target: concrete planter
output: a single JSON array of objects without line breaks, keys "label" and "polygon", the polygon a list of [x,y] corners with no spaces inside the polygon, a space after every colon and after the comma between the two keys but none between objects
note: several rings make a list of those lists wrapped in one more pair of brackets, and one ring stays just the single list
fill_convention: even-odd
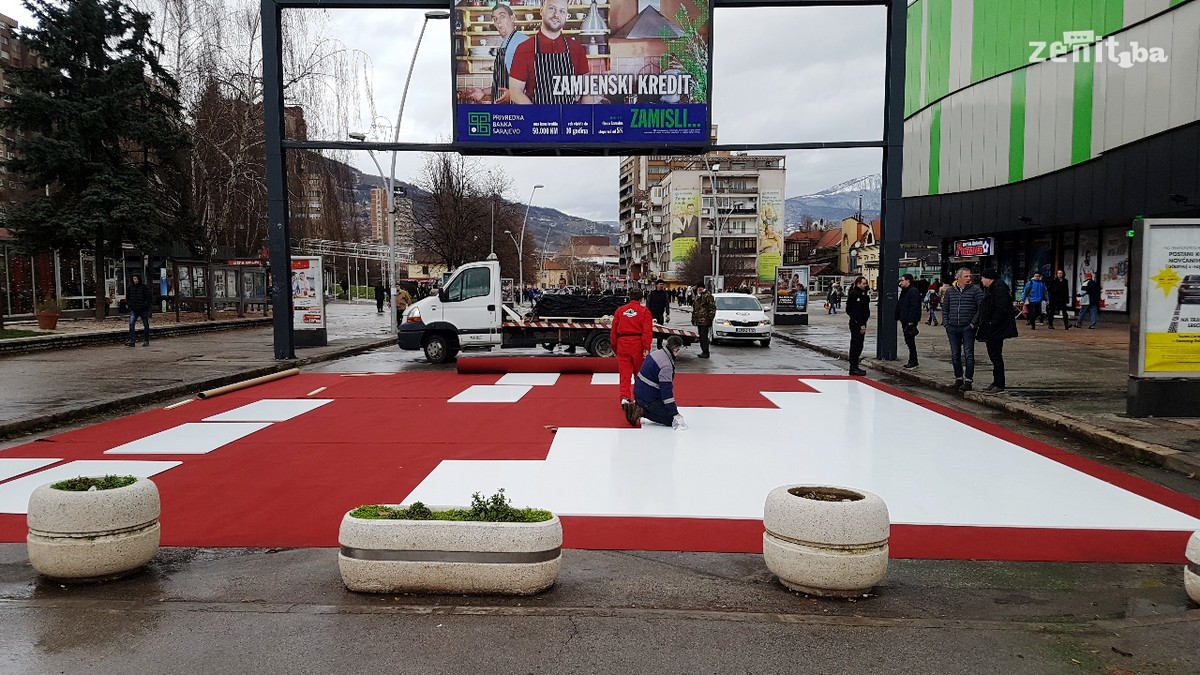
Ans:
[{"label": "concrete planter", "polygon": [[30,496],[27,520],[29,530],[27,545],[30,562],[38,573],[57,580],[98,580],[120,577],[145,565],[157,552],[160,541],[160,499],[155,483],[140,476],[133,484],[121,488],[80,492],[54,489],[49,484],[38,487]]},{"label": "concrete planter", "polygon": [[[558,517],[538,523],[508,523],[414,520],[375,520],[354,518],[347,512],[342,521],[339,532],[339,567],[344,584],[350,591],[384,593],[463,593],[528,595],[544,591],[556,582],[561,563],[562,528]],[[438,506],[429,508],[440,511],[466,507]]]},{"label": "concrete planter", "polygon": [[885,504],[877,495],[857,489],[832,486],[788,485],[771,490],[766,500],[764,512],[764,557],[767,567],[788,588],[813,595],[843,597],[859,595],[881,582],[886,575],[888,560],[889,515]]},{"label": "concrete planter", "polygon": [[1186,592],[1193,602],[1200,604],[1200,532],[1194,532],[1189,539],[1186,548],[1186,556],[1187,562],[1184,569],[1184,580]]}]

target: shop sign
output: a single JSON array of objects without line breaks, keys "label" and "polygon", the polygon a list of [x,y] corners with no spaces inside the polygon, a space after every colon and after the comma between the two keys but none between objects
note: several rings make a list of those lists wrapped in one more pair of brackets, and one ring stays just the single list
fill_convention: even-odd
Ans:
[{"label": "shop sign", "polygon": [[992,256],[994,253],[994,238],[988,237],[986,238],[980,238],[964,240],[957,240],[953,242],[954,257],[981,257]]}]

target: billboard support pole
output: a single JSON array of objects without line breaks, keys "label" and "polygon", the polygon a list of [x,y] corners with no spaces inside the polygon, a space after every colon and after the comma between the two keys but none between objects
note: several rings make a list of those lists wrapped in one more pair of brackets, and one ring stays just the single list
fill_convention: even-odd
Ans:
[{"label": "billboard support pole", "polygon": [[901,227],[903,215],[902,186],[904,115],[903,103],[906,39],[907,3],[893,0],[887,4],[887,41],[885,75],[884,114],[881,221],[880,270],[878,280],[879,302],[877,316],[876,358],[892,361],[897,359],[897,325],[895,319],[897,296]]},{"label": "billboard support pole", "polygon": [[286,185],[286,156],[282,147],[284,123],[284,107],[282,77],[281,9],[274,0],[261,0],[266,169],[268,197],[268,242],[273,290],[272,308],[274,358],[278,360],[295,359],[291,286],[291,254]]}]

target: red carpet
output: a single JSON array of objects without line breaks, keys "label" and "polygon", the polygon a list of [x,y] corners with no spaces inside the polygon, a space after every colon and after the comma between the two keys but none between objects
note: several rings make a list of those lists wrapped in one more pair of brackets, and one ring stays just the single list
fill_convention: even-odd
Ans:
[{"label": "red carpet", "polygon": [[[418,373],[374,376],[300,375],[170,410],[156,410],[79,429],[3,451],[0,457],[60,457],[66,459],[122,459],[103,450],[265,398],[302,398],[323,387],[313,398],[330,398],[333,402],[203,455],[138,455],[133,460],[181,460],[183,465],[154,477],[163,498],[163,545],[176,546],[332,547],[343,512],[363,503],[399,503],[444,459],[545,459],[556,427],[625,427],[614,387],[591,386],[589,374],[563,375],[554,387],[533,387],[519,403],[507,405],[450,404],[446,400],[474,384],[494,384],[497,376]],[[1091,561],[1104,562],[1181,562],[1188,533],[1021,529],[898,525],[892,528],[892,556],[910,558]],[[762,523],[758,520],[565,516],[565,545],[573,548],[761,552]],[[812,391],[795,375],[713,375],[684,373],[679,375],[680,406],[773,407],[759,391]],[[1137,478],[1022,437],[1007,430],[875,384],[890,393],[911,399],[1059,462],[1199,518],[1200,502]],[[23,542],[27,532],[24,515],[0,514],[0,542]],[[555,361],[588,361],[592,359],[548,358]]]}]

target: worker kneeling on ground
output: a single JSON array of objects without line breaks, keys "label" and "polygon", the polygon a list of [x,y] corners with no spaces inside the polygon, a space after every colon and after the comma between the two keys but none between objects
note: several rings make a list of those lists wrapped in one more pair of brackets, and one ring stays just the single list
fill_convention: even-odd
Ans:
[{"label": "worker kneeling on ground", "polygon": [[627,421],[633,426],[638,426],[642,417],[664,426],[670,426],[678,430],[684,430],[688,428],[678,410],[673,385],[675,370],[675,360],[684,343],[678,336],[671,336],[666,341],[664,349],[653,351],[644,361],[634,385],[635,403],[627,409]]},{"label": "worker kneeling on ground", "polygon": [[629,301],[615,311],[611,329],[610,339],[618,361],[620,403],[628,416],[633,403],[633,396],[631,392],[631,381],[640,370],[643,362],[651,347],[652,333],[652,318],[648,309],[641,304],[642,292],[638,287],[629,291]]}]

